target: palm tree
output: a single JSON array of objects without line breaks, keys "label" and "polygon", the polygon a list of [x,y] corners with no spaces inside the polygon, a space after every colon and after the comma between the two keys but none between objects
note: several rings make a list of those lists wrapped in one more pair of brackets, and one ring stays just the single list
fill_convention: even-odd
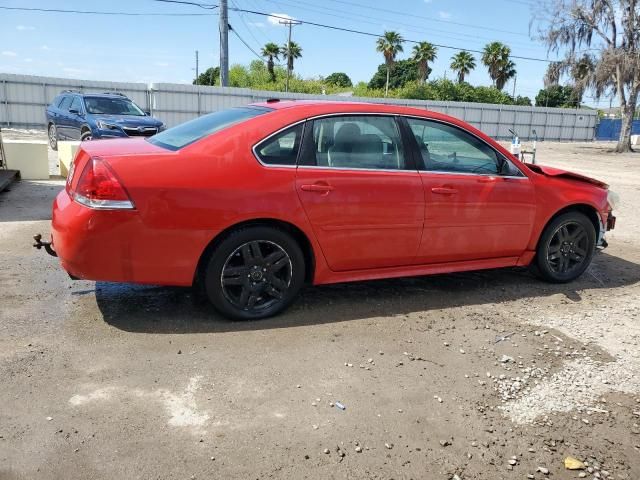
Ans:
[{"label": "palm tree", "polygon": [[452,62],[450,66],[451,69],[457,72],[458,78],[458,83],[463,83],[465,79],[465,76],[469,74],[476,66],[475,59],[472,54],[466,51],[461,51],[452,57]]},{"label": "palm tree", "polygon": [[[491,42],[484,47],[483,53],[481,59],[484,65],[487,66],[489,75],[492,80],[494,86],[498,88],[498,78],[501,77],[501,89],[508,78],[510,78],[515,75],[514,65],[509,58],[511,51],[509,47],[500,42]],[[505,75],[509,73],[510,70],[514,70],[512,75],[505,78]]]},{"label": "palm tree", "polygon": [[420,83],[424,83],[428,77],[429,71],[428,63],[434,61],[437,56],[437,47],[428,42],[420,42],[413,47],[413,60],[417,63],[419,71],[419,79]]},{"label": "palm tree", "polygon": [[273,83],[276,79],[274,69],[274,59],[279,59],[280,50],[277,44],[269,42],[262,48],[261,55],[267,58],[267,67],[270,77],[270,79]]},{"label": "palm tree", "polygon": [[564,69],[564,66],[562,62],[551,62],[548,66],[545,74],[543,80],[544,87],[547,88],[558,85]]},{"label": "palm tree", "polygon": [[496,71],[495,85],[498,90],[502,90],[509,79],[513,78],[517,74],[514,62],[510,60],[507,60],[499,65],[497,72]]},{"label": "palm tree", "polygon": [[583,96],[586,89],[592,85],[593,75],[595,71],[595,66],[593,58],[590,55],[586,54],[577,60],[571,63],[570,73],[573,83],[573,87],[576,104],[576,108],[579,108]]},{"label": "palm tree", "polygon": [[282,54],[283,58],[287,60],[287,67],[289,71],[293,71],[294,60],[302,57],[302,49],[296,42],[292,41],[288,44],[288,48],[286,44],[281,47],[280,52]]},{"label": "palm tree", "polygon": [[387,70],[386,74],[385,97],[388,95],[389,81],[390,72],[393,66],[396,57],[398,53],[403,52],[402,44],[404,41],[403,37],[398,33],[393,31],[385,31],[383,36],[379,37],[376,43],[376,51],[383,53]]}]

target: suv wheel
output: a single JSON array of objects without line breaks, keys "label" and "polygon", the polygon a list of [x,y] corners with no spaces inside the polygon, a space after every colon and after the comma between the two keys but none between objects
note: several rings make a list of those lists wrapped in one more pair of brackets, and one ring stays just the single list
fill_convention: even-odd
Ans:
[{"label": "suv wheel", "polygon": [[240,229],[233,232],[221,242],[210,257],[204,277],[204,285],[208,297],[218,311],[230,318],[238,320],[262,319],[279,313],[291,304],[304,283],[305,273],[304,256],[297,242],[285,232],[276,228],[257,226]]},{"label": "suv wheel", "polygon": [[49,144],[52,150],[56,151],[58,146],[57,145],[58,141],[57,134],[57,130],[55,124],[51,123],[48,128],[48,136]]},{"label": "suv wheel", "polygon": [[542,278],[553,283],[565,283],[573,280],[580,276],[589,266],[594,255],[596,240],[596,234],[594,226],[588,217],[582,213],[573,210],[559,216],[550,223],[543,232],[538,245],[536,259],[537,271]]},{"label": "suv wheel", "polygon": [[89,141],[93,139],[92,134],[93,133],[89,130],[86,130],[82,132],[80,141]]}]

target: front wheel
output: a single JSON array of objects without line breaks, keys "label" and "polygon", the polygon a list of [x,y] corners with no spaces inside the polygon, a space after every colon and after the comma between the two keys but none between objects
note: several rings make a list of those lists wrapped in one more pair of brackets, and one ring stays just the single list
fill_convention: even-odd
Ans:
[{"label": "front wheel", "polygon": [[216,309],[226,316],[238,320],[248,320],[265,318],[277,314],[290,305],[304,283],[305,273],[304,256],[297,242],[288,233],[276,228],[257,226],[236,230],[224,239],[213,252],[208,262],[204,276],[205,288],[208,297]]},{"label": "front wheel", "polygon": [[87,131],[82,132],[80,141],[89,141],[93,139],[92,132],[89,130],[85,130]]},{"label": "front wheel", "polygon": [[538,245],[535,265],[539,274],[543,279],[555,283],[564,283],[572,281],[581,275],[589,266],[594,254],[596,242],[596,231],[590,219],[581,212],[573,211],[561,215],[554,219],[544,230]]}]

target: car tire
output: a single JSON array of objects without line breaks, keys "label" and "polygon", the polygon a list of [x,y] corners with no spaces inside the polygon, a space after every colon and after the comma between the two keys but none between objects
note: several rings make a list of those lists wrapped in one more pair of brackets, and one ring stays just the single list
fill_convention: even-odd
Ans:
[{"label": "car tire", "polygon": [[578,278],[590,265],[595,251],[596,241],[596,233],[593,223],[585,214],[577,211],[571,211],[560,215],[551,221],[544,230],[540,238],[537,250],[534,269],[539,276],[545,280],[554,283],[566,283]]},{"label": "car tire", "polygon": [[270,317],[286,309],[294,300],[304,283],[305,275],[305,265],[304,256],[298,243],[287,233],[281,229],[265,226],[255,226],[238,229],[232,232],[220,242],[209,257],[204,275],[204,284],[206,295],[217,310],[225,316],[235,320],[255,320]]},{"label": "car tire", "polygon": [[57,151],[58,147],[58,136],[57,129],[54,123],[50,123],[48,127],[48,136],[49,144],[52,150]]},{"label": "car tire", "polygon": [[86,130],[81,133],[81,137],[80,140],[83,141],[89,141],[93,139],[92,133],[90,130]]}]

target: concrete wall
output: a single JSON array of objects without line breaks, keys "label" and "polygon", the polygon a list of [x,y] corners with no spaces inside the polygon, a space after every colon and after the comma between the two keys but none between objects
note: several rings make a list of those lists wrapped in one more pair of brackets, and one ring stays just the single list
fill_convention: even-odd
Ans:
[{"label": "concrete wall", "polygon": [[540,140],[588,141],[594,138],[597,116],[596,111],[583,109],[566,109],[501,105],[459,102],[451,102],[314,95],[255,90],[240,88],[199,86],[182,84],[152,83],[151,84],[89,81],[7,74],[0,74],[0,125],[19,128],[45,128],[45,108],[61,90],[68,89],[91,92],[119,91],[130,97],[141,107],[171,126],[210,112],[276,97],[284,99],[312,99],[371,102],[405,105],[445,113],[465,120],[496,139],[508,139],[512,135],[507,131],[513,127],[524,141],[529,139],[535,129]]},{"label": "concrete wall", "polygon": [[7,168],[11,170],[19,170],[21,178],[27,180],[36,180],[49,179],[48,149],[48,145],[46,141],[22,140],[4,140],[4,146]]}]

